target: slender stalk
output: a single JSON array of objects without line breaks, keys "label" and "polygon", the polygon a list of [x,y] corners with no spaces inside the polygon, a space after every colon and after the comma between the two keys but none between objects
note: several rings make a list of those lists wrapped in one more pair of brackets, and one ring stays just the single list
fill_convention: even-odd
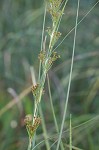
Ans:
[{"label": "slender stalk", "polygon": [[[45,1],[45,9],[44,13],[43,26],[42,33],[41,46],[41,51],[43,48],[44,35],[45,23],[46,15],[46,11],[47,5]],[[41,67],[41,61],[40,59],[39,68],[39,78],[40,80]]]},{"label": "slender stalk", "polygon": [[32,143],[31,139],[29,139],[28,150],[31,150],[32,148]]},{"label": "slender stalk", "polygon": [[[51,91],[49,78],[47,74],[48,87],[49,94],[51,107],[54,120],[55,126],[57,133],[59,133],[59,129],[57,121],[54,110],[54,108],[53,104]],[[62,150],[64,150],[64,147],[62,142],[61,140],[61,145],[60,145]]]},{"label": "slender stalk", "polygon": [[51,107],[54,120],[56,131],[59,132],[59,130],[56,118],[54,110],[54,106],[53,105],[51,92],[50,85],[50,83],[48,75],[47,74],[48,87],[49,95]]},{"label": "slender stalk", "polygon": [[70,89],[71,83],[72,74],[73,68],[74,57],[75,51],[76,38],[77,28],[78,16],[79,10],[79,6],[80,0],[78,0],[77,10],[76,19],[75,27],[76,25],[75,30],[74,37],[73,48],[72,59],[71,63],[70,72],[69,82],[68,86],[66,99],[64,111],[62,122],[61,126],[60,133],[57,146],[56,150],[60,149],[59,148],[60,143],[63,129],[64,124],[66,115],[68,102],[69,98]]},{"label": "slender stalk", "polygon": [[45,140],[46,148],[46,150],[49,150],[50,149],[50,145],[48,140],[47,131],[45,123],[44,116],[42,110],[41,105],[39,105],[39,112],[42,119],[42,126]]},{"label": "slender stalk", "polygon": [[70,136],[69,134],[70,142],[70,150],[72,150],[72,130],[71,117],[71,113],[70,116]]}]

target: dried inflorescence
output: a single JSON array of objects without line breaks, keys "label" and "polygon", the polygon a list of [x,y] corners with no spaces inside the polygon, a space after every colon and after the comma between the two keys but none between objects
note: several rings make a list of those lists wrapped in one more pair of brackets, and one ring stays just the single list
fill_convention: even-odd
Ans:
[{"label": "dried inflorescence", "polygon": [[52,55],[52,60],[53,62],[57,60],[59,57],[60,59],[60,55],[56,52],[53,52]]},{"label": "dried inflorescence", "polygon": [[37,85],[33,85],[31,88],[33,95],[36,97],[39,92],[39,84],[35,84]]},{"label": "dried inflorescence", "polygon": [[40,101],[39,97],[40,95],[40,91],[42,91],[40,84],[39,83],[35,85],[33,85],[31,89],[35,100],[35,102],[37,105]]},{"label": "dried inflorescence", "polygon": [[[51,55],[49,56],[48,57],[45,51],[41,51],[39,55],[39,58],[42,63],[43,67],[43,68],[46,72],[47,74],[48,70],[52,67],[54,61],[56,61],[59,57],[60,59],[60,55],[57,54],[57,52],[51,52]],[[38,84],[32,87],[33,96],[34,95],[35,97],[38,93],[39,91],[38,88],[39,90],[39,85]],[[55,33],[56,41],[58,37],[59,39],[60,33],[61,32],[55,32],[54,35]]]},{"label": "dried inflorescence", "polygon": [[47,30],[47,31],[50,36],[50,41],[49,48],[51,51],[53,47],[56,43],[60,37],[61,35],[60,31],[59,33],[58,30],[61,18],[63,14],[63,8],[61,8],[62,4],[61,6],[62,2],[62,0],[49,0],[48,9],[49,12],[51,16],[52,20],[52,27],[48,27]]},{"label": "dried inflorescence", "polygon": [[40,117],[34,117],[34,123],[33,126],[35,130],[39,125],[41,122],[41,121]]},{"label": "dried inflorescence", "polygon": [[57,22],[62,12],[60,10],[57,12],[52,9],[49,9],[50,14],[51,14],[53,24],[54,26]]},{"label": "dried inflorescence", "polygon": [[58,12],[59,11],[61,6],[62,0],[49,0],[49,4],[48,8],[50,9],[47,9],[51,11],[52,9],[54,12]]},{"label": "dried inflorescence", "polygon": [[57,52],[52,52],[51,56],[49,58],[47,63],[45,67],[46,67],[46,71],[48,72],[48,71],[52,66],[55,61],[59,58],[60,58],[60,55],[57,54]]},{"label": "dried inflorescence", "polygon": [[42,50],[41,52],[40,50],[40,53],[38,57],[43,64],[46,58],[46,52]]},{"label": "dried inflorescence", "polygon": [[54,27],[56,25],[59,19],[63,12],[62,13],[61,6],[62,0],[49,0],[48,10],[51,15],[53,24]]},{"label": "dried inflorescence", "polygon": [[[40,117],[34,117],[34,122],[32,119],[31,115],[27,115],[24,120],[28,134],[30,139],[32,139],[36,130],[41,122],[41,121]],[[33,125],[32,123],[33,121]]]}]

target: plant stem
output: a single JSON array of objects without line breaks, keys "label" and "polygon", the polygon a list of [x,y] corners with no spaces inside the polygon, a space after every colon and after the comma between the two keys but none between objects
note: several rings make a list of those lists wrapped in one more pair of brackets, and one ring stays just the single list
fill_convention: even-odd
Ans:
[{"label": "plant stem", "polygon": [[32,143],[31,139],[29,139],[28,150],[31,150],[32,148]]},{"label": "plant stem", "polygon": [[[45,6],[44,16],[43,23],[42,35],[41,44],[41,51],[43,49],[43,45],[44,37],[44,33],[45,23],[46,13],[47,3]],[[39,68],[39,78],[40,80],[41,67],[41,61],[40,59]],[[45,3],[46,3],[46,2],[45,1]]]},{"label": "plant stem", "polygon": [[70,136],[69,134],[70,142],[70,150],[72,150],[72,130],[71,117],[71,113],[70,116]]},{"label": "plant stem", "polygon": [[69,98],[70,89],[72,76],[73,66],[74,58],[75,50],[76,38],[77,28],[78,16],[79,10],[79,6],[80,0],[78,0],[77,11],[76,17],[76,21],[75,25],[76,23],[75,27],[76,25],[74,36],[73,49],[72,58],[70,70],[69,82],[67,92],[66,101],[64,111],[62,122],[60,132],[57,146],[56,150],[60,149],[59,148],[60,143],[63,129],[64,124],[66,115],[68,102]]},{"label": "plant stem", "polygon": [[[54,109],[52,98],[50,86],[50,83],[48,75],[47,74],[48,87],[49,94],[51,106],[54,120],[55,126],[57,133],[59,133],[59,129],[57,121],[55,114]],[[64,150],[64,149],[62,141],[61,140],[61,145],[60,145],[62,150]]]},{"label": "plant stem", "polygon": [[42,126],[44,134],[46,147],[47,149],[45,150],[50,150],[50,147],[48,139],[46,126],[45,123],[44,116],[42,110],[41,105],[39,105],[39,112],[42,119]]}]

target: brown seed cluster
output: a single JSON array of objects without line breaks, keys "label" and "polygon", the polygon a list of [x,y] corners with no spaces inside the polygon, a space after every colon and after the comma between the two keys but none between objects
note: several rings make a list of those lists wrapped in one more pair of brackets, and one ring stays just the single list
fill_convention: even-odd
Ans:
[{"label": "brown seed cluster", "polygon": [[49,6],[55,9],[59,9],[59,8],[61,4],[62,0],[49,0],[51,6]]},{"label": "brown seed cluster", "polygon": [[32,126],[32,123],[31,118],[28,116],[26,116],[24,120],[26,127],[26,128],[28,132],[30,140],[33,136],[36,130],[41,122],[41,121],[40,117],[34,117],[34,122]]},{"label": "brown seed cluster", "polygon": [[54,37],[53,37],[55,41],[56,43],[59,38],[60,38],[61,34],[60,32],[54,32]]},{"label": "brown seed cluster", "polygon": [[33,123],[34,128],[37,128],[41,122],[41,121],[40,117],[34,117],[34,125]]},{"label": "brown seed cluster", "polygon": [[53,52],[52,55],[52,61],[56,61],[59,57],[60,59],[60,55],[57,54],[57,52]]},{"label": "brown seed cluster", "polygon": [[43,63],[46,57],[46,52],[42,50],[41,52],[40,50],[40,53],[38,57],[41,61]]},{"label": "brown seed cluster", "polygon": [[56,61],[59,57],[60,59],[60,55],[57,54],[57,52],[52,52],[52,54],[48,61],[47,65],[46,66],[46,71],[48,71],[52,66],[54,61]]},{"label": "brown seed cluster", "polygon": [[58,40],[60,38],[61,34],[60,32],[55,31],[53,34],[53,38],[52,39],[50,48],[52,49],[55,44]]},{"label": "brown seed cluster", "polygon": [[31,90],[32,90],[33,95],[36,96],[39,90],[39,84],[35,84],[37,85],[32,86]]},{"label": "brown seed cluster", "polygon": [[59,10],[57,11],[59,12],[54,11],[53,9],[49,9],[49,11],[51,15],[54,26],[56,22],[57,23],[58,20],[62,12]]},{"label": "brown seed cluster", "polygon": [[31,88],[33,92],[38,88],[38,84],[35,85],[31,87],[33,88]]},{"label": "brown seed cluster", "polygon": [[62,0],[49,0],[49,6],[48,10],[51,15],[53,24],[54,26],[56,24],[62,14],[61,7]]}]

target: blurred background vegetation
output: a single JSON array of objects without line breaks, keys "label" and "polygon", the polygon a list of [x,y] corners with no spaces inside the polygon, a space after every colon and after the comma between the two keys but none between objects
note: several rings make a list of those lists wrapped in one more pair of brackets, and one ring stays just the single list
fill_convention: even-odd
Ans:
[{"label": "blurred background vegetation", "polygon": [[[38,75],[38,56],[40,49],[43,19],[44,9],[44,4],[43,0],[0,0],[0,150],[22,150],[27,148],[28,136],[24,124],[24,118],[27,113],[31,114],[33,111],[33,98],[29,88],[32,84],[31,74],[30,70],[30,66],[33,66],[37,78]],[[99,2],[83,21],[82,21],[78,27],[77,33],[76,44],[75,58],[72,78],[72,82],[69,100],[68,110],[68,114],[65,122],[64,131],[63,137],[63,141],[64,145],[68,143],[69,132],[67,130],[69,127],[69,115],[72,114],[72,126],[77,128],[73,128],[73,145],[84,150],[99,150]],[[54,107],[59,127],[60,127],[61,123],[65,100],[67,89],[71,58],[72,51],[73,39],[74,31],[70,33],[70,34],[63,43],[57,49],[62,58],[56,62],[53,67],[49,72],[50,81]],[[48,136],[50,139],[50,144],[54,143],[58,136],[56,132],[49,100],[48,85],[46,81],[45,89],[45,93],[43,97],[42,103],[42,107],[46,125]],[[77,0],[69,0],[67,7],[66,5],[65,13],[61,22],[60,31],[62,32],[62,36],[59,41],[60,42],[63,38],[75,25],[75,19],[77,4]],[[80,5],[79,20],[93,7],[97,0],[81,0]],[[44,139],[44,135],[41,126],[38,130],[38,135],[36,138],[36,143],[38,143]],[[41,150],[41,149],[46,150],[45,143],[46,142],[42,142],[36,149]],[[46,22],[46,28],[51,25],[51,20],[49,15],[47,15]],[[55,150],[55,145],[51,148]],[[16,104],[17,100],[19,102]]]}]

